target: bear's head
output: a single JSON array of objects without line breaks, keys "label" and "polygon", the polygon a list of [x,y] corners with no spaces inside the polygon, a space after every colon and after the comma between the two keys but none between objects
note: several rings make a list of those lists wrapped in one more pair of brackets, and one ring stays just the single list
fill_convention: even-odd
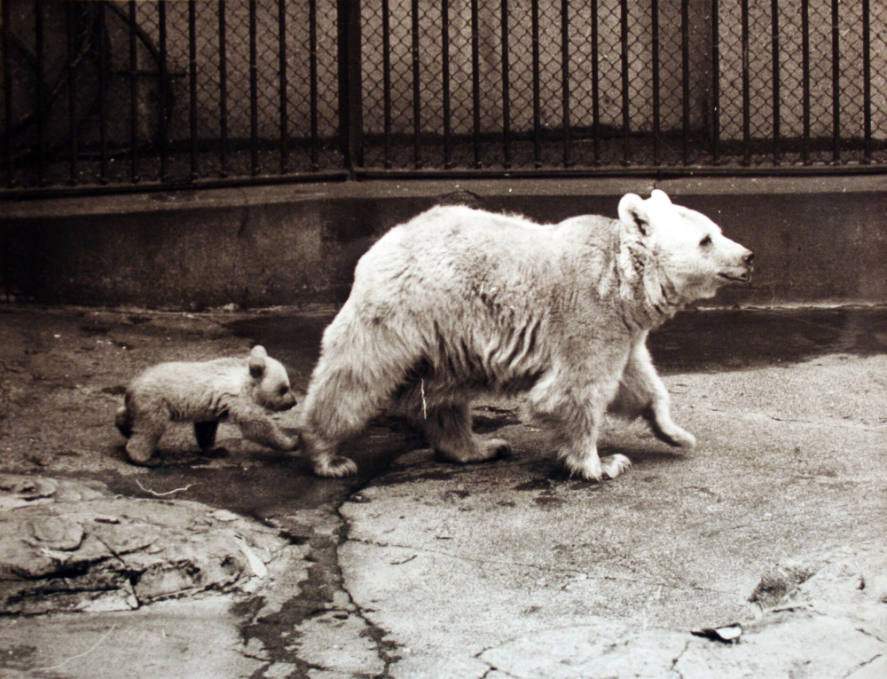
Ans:
[{"label": "bear's head", "polygon": [[666,192],[657,189],[646,200],[633,193],[626,194],[620,201],[618,209],[619,218],[629,232],[645,247],[661,275],[666,276],[670,285],[686,302],[713,297],[720,286],[730,282],[749,283],[752,270],[753,253],[743,246],[723,236],[720,228],[704,214],[672,203]]},{"label": "bear's head", "polygon": [[257,345],[251,349],[248,363],[251,382],[250,394],[255,402],[259,405],[270,410],[277,411],[287,410],[296,404],[296,399],[291,387],[286,369],[280,362],[268,356],[264,347]]}]

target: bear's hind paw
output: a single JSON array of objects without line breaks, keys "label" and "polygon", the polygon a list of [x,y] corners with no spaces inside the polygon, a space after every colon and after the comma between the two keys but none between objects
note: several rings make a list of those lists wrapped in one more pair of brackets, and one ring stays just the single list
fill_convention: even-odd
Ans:
[{"label": "bear's hind paw", "polygon": [[313,470],[316,475],[329,478],[338,478],[348,476],[356,475],[358,471],[357,464],[351,459],[344,456],[335,456],[333,457],[327,457],[314,460]]}]

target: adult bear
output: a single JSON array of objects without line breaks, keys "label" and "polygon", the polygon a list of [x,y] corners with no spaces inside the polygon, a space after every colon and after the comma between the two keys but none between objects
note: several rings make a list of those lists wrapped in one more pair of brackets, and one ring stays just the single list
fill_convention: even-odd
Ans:
[{"label": "adult bear", "polygon": [[668,392],[655,370],[645,344],[648,333],[691,302],[710,297],[727,281],[749,281],[753,256],[747,248],[723,236],[719,227],[701,213],[673,204],[663,191],[655,189],[647,201],[630,192],[620,200],[617,220],[600,216],[578,216],[553,225],[540,225],[526,219],[456,206],[436,207],[389,231],[359,260],[350,296],[323,336],[320,358],[311,378],[301,420],[303,442],[317,475],[334,477],[357,473],[355,461],[335,453],[339,442],[362,429],[370,418],[388,409],[409,416],[423,427],[429,443],[443,458],[462,463],[485,460],[509,449],[505,440],[476,437],[471,430],[470,401],[478,395],[526,393],[529,416],[554,434],[553,447],[571,474],[587,479],[615,478],[631,464],[624,455],[598,456],[596,441],[606,410],[631,417],[643,414],[658,437],[672,445],[692,446],[696,439],[670,419]]}]

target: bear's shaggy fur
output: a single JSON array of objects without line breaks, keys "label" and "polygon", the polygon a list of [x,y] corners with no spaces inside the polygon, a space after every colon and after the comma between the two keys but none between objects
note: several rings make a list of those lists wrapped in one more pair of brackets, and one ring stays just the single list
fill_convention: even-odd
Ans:
[{"label": "bear's shaggy fur", "polygon": [[540,225],[523,218],[458,207],[436,207],[389,231],[358,261],[351,295],[324,334],[320,358],[313,373],[302,413],[301,434],[316,473],[326,477],[356,473],[354,460],[336,454],[337,445],[383,410],[396,410],[423,425],[430,445],[444,458],[463,463],[488,459],[508,449],[506,441],[476,437],[471,431],[470,402],[476,395],[525,393],[530,416],[554,433],[554,448],[570,473],[588,479],[614,478],[631,464],[623,454],[599,458],[595,441],[606,411],[647,418],[657,436],[672,445],[693,446],[695,439],[670,419],[668,394],[653,365],[645,343],[649,331],[695,300],[711,297],[726,281],[748,281],[753,253],[729,239],[704,214],[673,204],[665,193],[656,189],[648,200],[627,193],[618,204],[619,219],[582,215],[554,225]]},{"label": "bear's shaggy fur", "polygon": [[284,365],[269,356],[263,346],[255,346],[246,358],[223,358],[200,362],[167,362],[150,367],[133,379],[126,390],[125,403],[116,414],[116,426],[128,440],[125,449],[131,462],[144,464],[153,456],[157,443],[170,421],[193,421],[195,434],[199,447],[205,452],[213,447],[219,421],[228,420],[238,425],[245,438],[276,449],[293,450],[299,442],[286,435],[268,416],[266,411],[282,411],[293,407],[296,402]]}]

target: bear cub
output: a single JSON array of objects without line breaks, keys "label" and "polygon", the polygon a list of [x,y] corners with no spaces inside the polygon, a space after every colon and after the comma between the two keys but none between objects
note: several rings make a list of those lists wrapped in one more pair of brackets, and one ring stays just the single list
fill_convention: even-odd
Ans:
[{"label": "bear cub", "polygon": [[118,410],[115,423],[120,432],[128,439],[125,449],[130,462],[146,464],[153,456],[158,442],[170,421],[192,421],[197,442],[203,452],[213,447],[219,421],[227,420],[238,425],[245,439],[279,450],[294,450],[299,441],[285,434],[268,416],[267,411],[284,411],[297,404],[286,370],[280,362],[270,357],[262,346],[256,345],[246,358],[222,358],[200,362],[166,362],[150,367],[132,380],[125,393],[125,405]]}]

